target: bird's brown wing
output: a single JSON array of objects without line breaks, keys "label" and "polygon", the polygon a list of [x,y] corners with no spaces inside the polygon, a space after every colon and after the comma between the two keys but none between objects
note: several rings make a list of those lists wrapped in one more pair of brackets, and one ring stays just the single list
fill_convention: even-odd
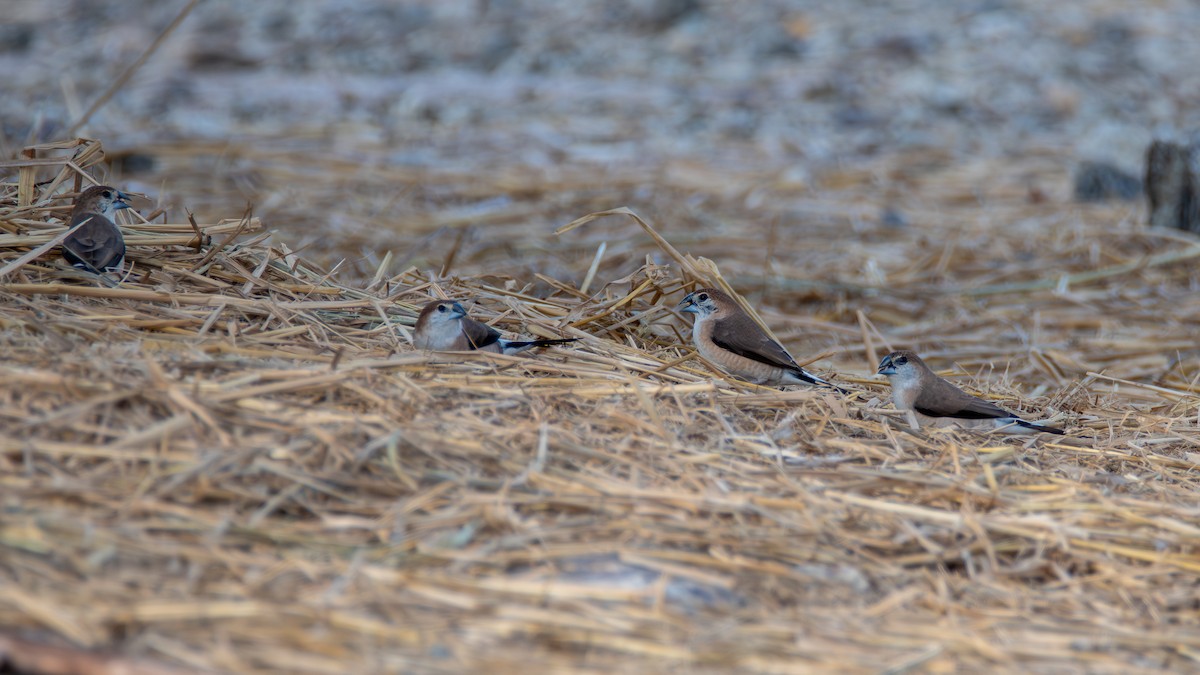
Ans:
[{"label": "bird's brown wing", "polygon": [[87,220],[81,227],[63,241],[63,255],[71,265],[83,264],[96,272],[103,272],[106,268],[114,266],[121,261],[125,253],[125,244],[118,228],[104,216],[97,214],[81,214],[72,219],[70,227],[74,227],[82,221]]},{"label": "bird's brown wing", "polygon": [[500,340],[501,336],[500,332],[493,328],[485,324],[465,316],[461,321],[462,330],[469,343],[468,349],[481,349],[496,343]]},{"label": "bird's brown wing", "polygon": [[712,340],[717,346],[749,359],[769,365],[787,369],[795,369],[799,368],[792,357],[780,344],[773,340],[748,316],[740,315],[714,322]]},{"label": "bird's brown wing", "polygon": [[990,419],[1015,417],[1015,415],[992,403],[966,393],[940,377],[925,387],[920,396],[914,401],[913,408],[916,412],[932,417],[946,417],[962,419]]}]

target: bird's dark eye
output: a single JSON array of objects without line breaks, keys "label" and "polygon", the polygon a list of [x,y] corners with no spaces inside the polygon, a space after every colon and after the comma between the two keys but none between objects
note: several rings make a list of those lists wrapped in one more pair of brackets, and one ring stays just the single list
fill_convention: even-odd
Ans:
[{"label": "bird's dark eye", "polygon": [[446,306],[444,305],[438,305],[437,310],[439,312],[444,313],[446,310]]},{"label": "bird's dark eye", "polygon": [[907,363],[908,361],[907,357],[903,356],[900,356],[894,360],[895,364],[899,365],[903,365]]},{"label": "bird's dark eye", "polygon": [[703,293],[698,296],[698,300],[704,302],[702,301],[707,301],[709,298],[708,294],[704,293]]},{"label": "bird's dark eye", "polygon": [[112,194],[111,192],[106,190],[102,192],[102,196],[106,199],[110,199],[112,198]]}]

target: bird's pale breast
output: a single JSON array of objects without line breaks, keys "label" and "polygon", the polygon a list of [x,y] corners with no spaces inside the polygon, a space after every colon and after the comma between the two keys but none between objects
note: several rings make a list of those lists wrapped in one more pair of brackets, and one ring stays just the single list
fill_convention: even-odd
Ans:
[{"label": "bird's pale breast", "polygon": [[456,351],[464,348],[456,345],[461,341],[465,341],[456,321],[451,324],[424,325],[414,333],[414,344],[420,349],[435,351]]},{"label": "bird's pale breast", "polygon": [[895,378],[892,382],[892,401],[897,410],[912,410],[919,393],[920,382],[914,378]]}]

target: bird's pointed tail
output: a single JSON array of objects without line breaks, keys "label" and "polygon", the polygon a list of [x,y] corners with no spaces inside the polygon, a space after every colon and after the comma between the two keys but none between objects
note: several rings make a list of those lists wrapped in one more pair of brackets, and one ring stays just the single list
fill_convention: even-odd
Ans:
[{"label": "bird's pointed tail", "polygon": [[1061,429],[1044,425],[1036,422],[1032,422],[1025,420],[1013,418],[1017,425],[1030,429],[1034,431],[1049,433],[1059,435],[1065,435],[1065,431]]},{"label": "bird's pointed tail", "polygon": [[578,341],[581,338],[572,338],[568,339],[548,339],[524,341],[511,341],[505,340],[503,343],[503,352],[506,354],[515,354],[529,349]]},{"label": "bird's pointed tail", "polygon": [[829,387],[843,394],[848,394],[852,392],[812,374],[800,367],[797,367],[789,371],[799,379],[810,384]]}]

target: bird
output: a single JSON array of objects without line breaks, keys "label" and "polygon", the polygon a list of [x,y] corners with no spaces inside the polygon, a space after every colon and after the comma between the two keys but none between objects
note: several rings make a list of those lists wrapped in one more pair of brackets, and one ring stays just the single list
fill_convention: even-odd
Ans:
[{"label": "bird", "polygon": [[84,191],[76,200],[68,225],[69,229],[75,230],[62,241],[62,255],[67,262],[77,268],[97,274],[108,272],[120,272],[123,267],[126,249],[123,237],[113,219],[117,210],[129,208],[128,195],[110,186],[94,186]]},{"label": "bird", "polygon": [[418,349],[432,351],[483,351],[510,355],[537,347],[575,342],[580,338],[515,341],[503,338],[498,330],[468,317],[466,311],[458,301],[434,300],[424,306],[418,316],[413,335],[414,346]]},{"label": "bird", "polygon": [[805,371],[783,347],[769,336],[730,295],[718,289],[702,288],[687,295],[675,309],[683,312],[696,314],[692,333],[694,345],[701,356],[732,375],[756,384],[778,386],[792,384],[810,384],[830,387],[845,395],[847,390]]},{"label": "bird", "polygon": [[1060,435],[1065,434],[1064,430],[1020,418],[995,404],[967,393],[932,371],[923,360],[912,351],[902,350],[886,355],[879,364],[878,373],[887,376],[891,385],[893,403],[898,410],[912,411],[919,422],[941,426],[950,425],[980,430],[1003,429],[1009,433],[1024,433],[1043,432]]}]

